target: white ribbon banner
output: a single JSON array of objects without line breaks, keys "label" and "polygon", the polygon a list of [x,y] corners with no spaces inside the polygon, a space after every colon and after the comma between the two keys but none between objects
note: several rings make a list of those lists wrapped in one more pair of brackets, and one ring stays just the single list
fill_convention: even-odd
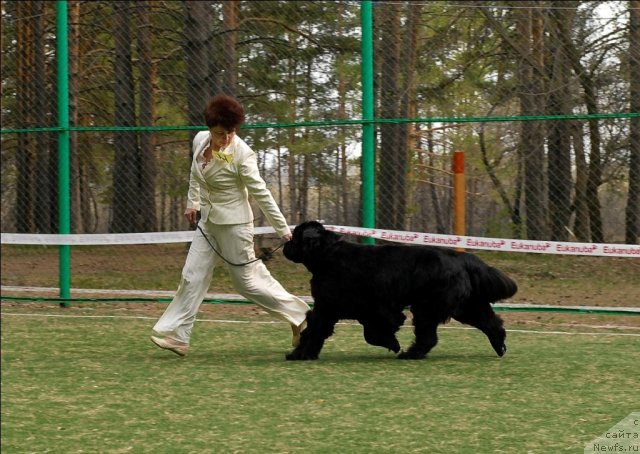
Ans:
[{"label": "white ribbon banner", "polygon": [[[396,242],[420,245],[428,245],[454,248],[536,253],[570,255],[620,257],[631,257],[640,258],[640,245],[620,244],[561,242],[491,238],[401,231],[330,225],[324,225],[327,229],[343,235],[361,236]],[[2,233],[0,239],[1,244],[42,245],[46,246],[61,245],[116,245],[139,244],[174,243],[191,242],[195,231],[128,233],[122,234],[24,234]],[[275,233],[274,229],[270,227],[256,227],[255,235]]]},{"label": "white ribbon banner", "polygon": [[592,243],[556,242],[549,241],[521,240],[450,235],[388,230],[326,225],[325,228],[344,235],[362,236],[396,242],[420,245],[430,245],[456,248],[489,250],[511,252],[521,252],[572,255],[622,257],[633,257],[640,258],[640,245]]},{"label": "white ribbon banner", "polygon": [[[117,245],[140,244],[179,243],[192,242],[196,230],[190,231],[164,232],[134,233],[110,234],[22,234],[4,233],[0,234],[0,243],[5,244],[34,245],[52,246],[53,245],[71,245],[75,246],[90,245]],[[253,230],[256,235],[271,233],[276,233],[272,227],[258,227]]]}]

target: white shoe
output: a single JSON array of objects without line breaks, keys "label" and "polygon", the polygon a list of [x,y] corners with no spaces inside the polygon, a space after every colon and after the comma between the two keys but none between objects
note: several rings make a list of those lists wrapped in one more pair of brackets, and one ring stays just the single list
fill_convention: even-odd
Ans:
[{"label": "white shoe", "polygon": [[307,324],[305,319],[299,326],[291,325],[292,331],[292,346],[294,347],[298,347],[300,343],[301,332],[305,329],[306,329]]},{"label": "white shoe", "polygon": [[181,342],[168,338],[162,338],[154,336],[151,336],[150,339],[154,344],[163,349],[171,351],[180,356],[184,356],[188,353],[189,345],[185,343]]}]

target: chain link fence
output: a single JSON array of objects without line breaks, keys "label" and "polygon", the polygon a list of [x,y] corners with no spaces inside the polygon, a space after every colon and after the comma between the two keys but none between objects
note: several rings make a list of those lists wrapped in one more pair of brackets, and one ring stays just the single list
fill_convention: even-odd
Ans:
[{"label": "chain link fence", "polygon": [[[379,1],[373,3],[375,119],[375,162],[376,226],[389,229],[450,233],[452,221],[452,153],[458,150],[466,152],[466,230],[469,235],[515,238],[637,243],[640,233],[640,43],[639,1],[411,2]],[[263,173],[290,224],[313,218],[340,225],[361,225],[361,125],[361,77],[360,2],[345,1],[68,1],[71,210],[71,233],[179,231],[189,228],[184,219],[192,138],[201,124],[205,100],[221,91],[238,97],[247,109],[247,124],[239,133],[258,154]],[[58,231],[56,55],[55,1],[2,1],[2,232],[54,233]],[[258,209],[256,225],[265,225]]]}]

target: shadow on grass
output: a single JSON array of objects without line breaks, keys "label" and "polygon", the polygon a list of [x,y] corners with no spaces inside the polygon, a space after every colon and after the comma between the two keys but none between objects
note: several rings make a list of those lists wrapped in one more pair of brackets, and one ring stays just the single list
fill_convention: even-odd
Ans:
[{"label": "shadow on grass", "polygon": [[200,364],[224,366],[237,365],[249,365],[262,366],[268,364],[286,364],[292,367],[313,367],[317,365],[325,366],[363,364],[384,364],[388,367],[391,363],[395,367],[416,367],[432,365],[463,364],[467,366],[471,363],[479,365],[499,361],[507,361],[507,358],[499,358],[492,352],[481,353],[483,352],[434,353],[421,360],[403,360],[397,359],[395,354],[382,352],[328,352],[321,354],[320,359],[305,361],[286,361],[285,356],[288,351],[274,350],[249,351],[244,349],[218,351],[201,349],[197,351],[192,350],[186,357],[180,357],[170,352],[155,349],[159,351],[150,351],[136,355],[140,360],[168,362],[184,362],[193,365]]}]

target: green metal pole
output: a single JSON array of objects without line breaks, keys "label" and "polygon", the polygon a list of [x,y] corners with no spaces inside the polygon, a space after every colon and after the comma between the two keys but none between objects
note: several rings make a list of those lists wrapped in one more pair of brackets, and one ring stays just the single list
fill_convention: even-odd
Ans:
[{"label": "green metal pole", "polygon": [[[70,158],[69,101],[68,68],[68,27],[67,0],[56,0],[56,42],[58,125],[61,129],[58,134],[58,199],[59,221],[59,234],[70,234]],[[70,245],[60,245],[59,250],[59,283],[61,306],[66,308],[69,304],[70,294],[70,267],[71,249]]]},{"label": "green metal pole", "polygon": [[[374,120],[373,64],[373,37],[372,4],[371,0],[362,0],[361,5],[361,49],[362,107],[362,114],[363,120]],[[375,228],[375,175],[374,140],[374,125],[370,122],[362,124],[362,209],[363,217],[362,222],[364,228]],[[364,242],[374,244],[374,238],[365,238]]]}]

